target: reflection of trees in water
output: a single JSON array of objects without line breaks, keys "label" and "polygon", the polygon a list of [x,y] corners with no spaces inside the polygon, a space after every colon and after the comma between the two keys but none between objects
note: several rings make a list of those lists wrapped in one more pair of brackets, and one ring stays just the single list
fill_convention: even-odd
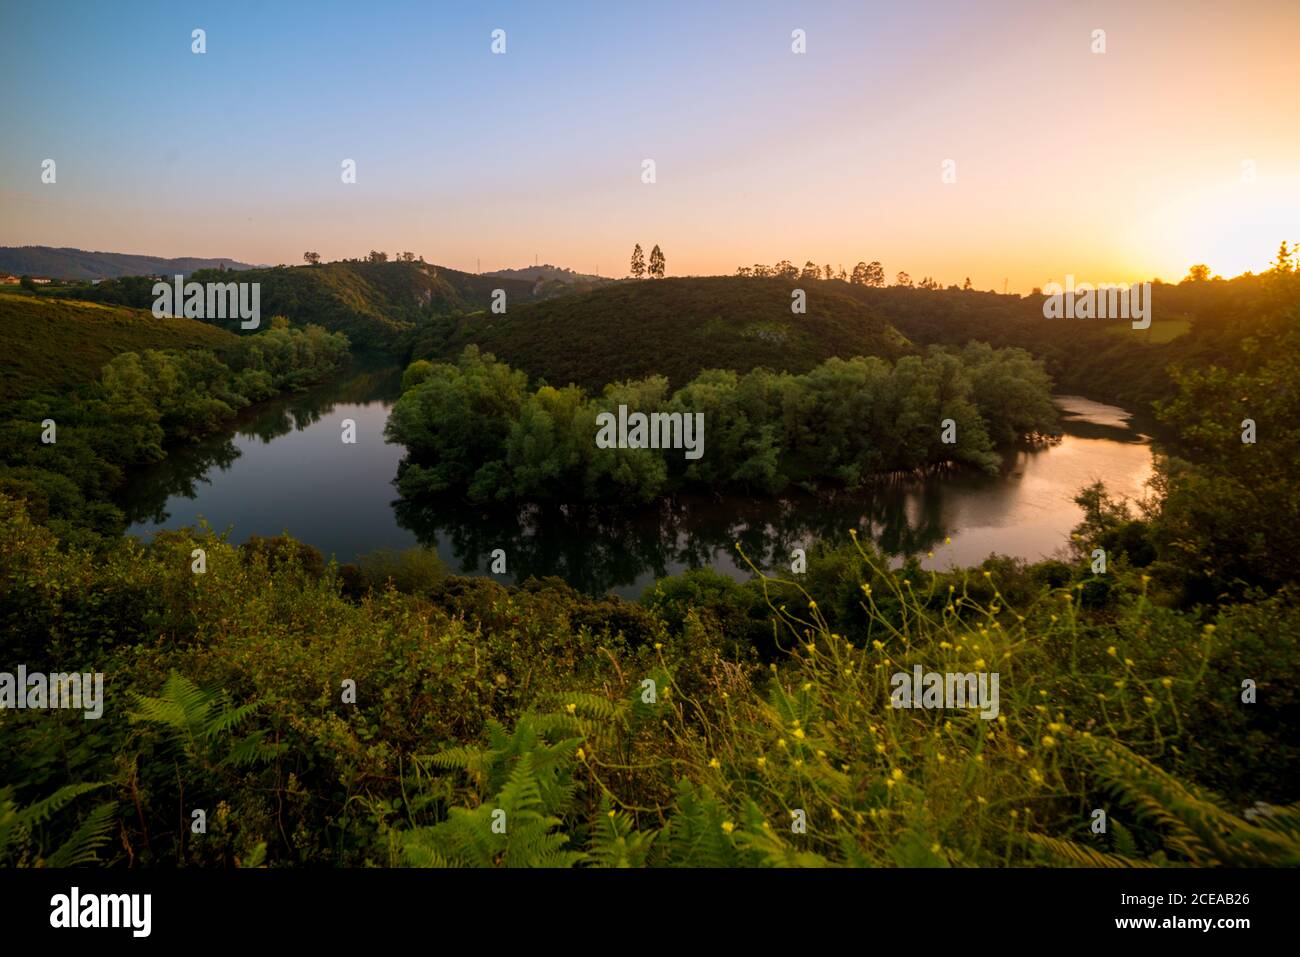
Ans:
[{"label": "reflection of trees in water", "polygon": [[[415,501],[401,498],[394,505],[398,525],[413,531],[422,544],[433,548],[440,541],[449,546],[460,572],[485,571],[493,549],[505,548],[510,576],[515,580],[553,575],[588,593],[601,593],[649,575],[660,578],[676,568],[713,566],[723,559],[744,567],[734,548],[737,541],[759,569],[788,565],[793,547],[811,547],[820,541],[833,545],[848,543],[850,527],[869,534],[890,554],[927,551],[944,538],[938,486],[925,489],[881,488],[870,494],[826,496],[802,495],[777,499],[675,497],[653,506],[536,505],[481,508],[453,498]],[[908,516],[908,497],[920,501],[915,522]]]},{"label": "reflection of trees in water", "polygon": [[169,516],[165,509],[166,502],[172,495],[192,499],[198,496],[197,483],[207,481],[204,477],[212,468],[228,469],[241,453],[228,436],[218,439],[208,438],[192,446],[181,447],[169,452],[167,459],[155,466],[139,470],[130,474],[126,491],[120,503],[129,524],[141,523],[164,524]]},{"label": "reflection of trees in water", "polygon": [[167,521],[166,502],[172,495],[192,499],[197,498],[199,483],[208,484],[204,476],[214,469],[227,470],[241,454],[233,441],[236,435],[255,437],[266,443],[293,431],[300,431],[319,421],[341,403],[361,404],[395,398],[400,388],[401,368],[392,366],[377,367],[355,367],[333,381],[298,394],[271,400],[244,411],[234,419],[228,429],[202,438],[191,444],[169,447],[164,462],[131,472],[119,502],[129,524],[142,523],[161,525]]},{"label": "reflection of trees in water", "polygon": [[289,432],[304,430],[330,413],[337,404],[356,404],[395,399],[400,390],[401,368],[388,366],[380,368],[356,370],[346,377],[296,395],[257,407],[255,414],[236,420],[238,434],[256,437],[267,443]]},{"label": "reflection of trees in water", "polygon": [[1064,418],[1062,424],[1066,434],[1076,437],[1090,439],[1100,439],[1129,444],[1138,444],[1148,441],[1150,437],[1137,429],[1078,419]]},{"label": "reflection of trees in water", "polygon": [[[963,500],[977,499],[991,513],[1007,513],[1021,493],[1015,480],[1033,458],[1057,443],[1022,444],[1005,449],[1002,473],[995,476],[961,470],[901,481],[884,481],[862,492],[799,493],[773,498],[677,496],[650,507],[576,506],[524,506],[476,507],[454,497],[432,501],[399,499],[394,506],[398,525],[411,530],[425,546],[448,545],[460,571],[486,571],[492,548],[506,549],[511,579],[556,575],[585,591],[599,593],[649,576],[660,577],[679,567],[746,567],[734,549],[738,541],[755,566],[769,571],[788,566],[793,548],[847,544],[849,528],[870,539],[888,556],[924,555],[936,549],[952,531]],[[1066,433],[1141,442],[1141,435],[1112,427],[1068,422]]]}]

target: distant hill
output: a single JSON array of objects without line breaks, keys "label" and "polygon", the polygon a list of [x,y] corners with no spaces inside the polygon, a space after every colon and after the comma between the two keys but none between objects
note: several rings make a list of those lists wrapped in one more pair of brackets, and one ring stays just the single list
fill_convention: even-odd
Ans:
[{"label": "distant hill", "polygon": [[105,252],[94,252],[73,248],[59,248],[39,246],[0,247],[0,272],[63,279],[88,280],[114,278],[132,275],[188,275],[198,270],[221,267],[243,271],[253,267],[237,260],[187,257],[173,258]]},{"label": "distant hill", "polygon": [[0,404],[42,393],[63,393],[96,380],[103,365],[121,352],[149,349],[207,348],[219,352],[238,340],[233,333],[190,319],[155,319],[149,311],[80,301],[0,293]]},{"label": "distant hill", "polygon": [[610,282],[614,280],[594,275],[578,273],[570,269],[549,264],[515,269],[503,269],[483,274],[489,276],[531,281],[552,281],[568,283],[593,283]]},{"label": "distant hill", "polygon": [[483,313],[434,324],[431,331],[440,335],[420,341],[415,354],[454,359],[471,342],[513,366],[558,386],[572,382],[597,391],[609,382],[663,373],[676,388],[705,368],[723,368],[743,372],[759,366],[803,373],[831,356],[877,355],[892,358],[911,350],[908,340],[878,316],[841,292],[819,288],[809,290],[807,315],[791,314],[791,292],[795,284],[783,280],[718,277],[620,281],[579,295],[509,306],[506,315]]},{"label": "distant hill", "polygon": [[[356,352],[381,352],[404,356],[414,332],[433,318],[488,308],[495,289],[504,288],[508,303],[522,303],[534,298],[534,283],[465,273],[419,262],[340,261],[317,265],[250,269],[240,274],[240,281],[260,283],[260,306],[264,321],[275,315],[284,315],[296,325],[312,323],[346,334]],[[222,274],[205,270],[190,277],[197,282],[222,281]]]},{"label": "distant hill", "polygon": [[[579,287],[561,283],[520,280],[467,273],[417,261],[378,262],[346,260],[317,265],[254,267],[241,263],[237,281],[260,284],[260,309],[264,322],[276,315],[285,315],[294,325],[316,324],[347,335],[356,353],[375,352],[406,357],[413,335],[432,319],[487,309],[497,289],[504,290],[510,305],[567,293]],[[77,298],[105,304],[150,309],[153,302],[153,280],[143,278],[151,273],[150,269],[137,275],[116,277],[92,286],[41,289],[42,295]],[[174,275],[183,263],[217,263],[213,260],[162,260],[149,257],[119,257],[133,261],[170,264],[151,274]],[[191,282],[231,282],[230,274],[208,266],[187,274]],[[229,330],[235,326],[228,320],[213,320]]]}]

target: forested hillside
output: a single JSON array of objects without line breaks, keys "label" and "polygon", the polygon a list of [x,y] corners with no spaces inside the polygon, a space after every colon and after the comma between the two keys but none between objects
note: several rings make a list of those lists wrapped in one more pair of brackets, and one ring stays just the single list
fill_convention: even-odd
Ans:
[{"label": "forested hillside", "polygon": [[801,373],[832,357],[877,356],[891,360],[911,350],[906,338],[881,318],[830,286],[809,290],[806,315],[792,312],[793,284],[779,280],[744,280],[728,277],[621,282],[584,293],[516,306],[512,299],[504,315],[486,313],[433,323],[428,334],[418,338],[414,357],[455,359],[466,345],[475,345],[531,376],[557,386],[573,383],[596,392],[608,383],[662,374],[676,388],[706,368],[746,372],[759,367]]},{"label": "forested hillside", "polygon": [[837,282],[812,284],[832,286],[868,307],[918,344],[959,345],[972,340],[1023,347],[1043,360],[1060,390],[1149,409],[1151,401],[1171,395],[1174,387],[1166,368],[1175,363],[1201,365],[1227,354],[1261,308],[1267,307],[1264,277],[1244,276],[1229,280],[1186,281],[1178,284],[1153,283],[1151,292],[1152,320],[1149,329],[1134,329],[1129,319],[1045,319],[1041,294],[1023,297],[961,289],[927,289],[898,286],[877,287]]},{"label": "forested hillside", "polygon": [[224,329],[190,319],[178,318],[157,319],[148,311],[75,300],[56,299],[17,294],[0,294],[0,405],[40,393],[58,394],[94,382],[104,364],[120,353],[147,349],[180,350],[200,348],[223,354],[235,345],[239,338]]}]

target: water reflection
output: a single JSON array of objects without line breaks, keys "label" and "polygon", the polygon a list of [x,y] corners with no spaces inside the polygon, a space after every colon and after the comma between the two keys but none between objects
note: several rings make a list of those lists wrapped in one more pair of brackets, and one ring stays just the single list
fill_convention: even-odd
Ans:
[{"label": "water reflection", "polygon": [[[327,445],[328,452],[351,450],[339,441],[340,422],[347,417],[376,420],[377,427],[360,433],[357,458],[380,461],[385,471],[374,476],[377,488],[391,500],[391,490],[387,486],[393,471],[387,462],[401,457],[382,443],[382,429],[391,403],[400,392],[401,369],[390,365],[370,366],[359,365],[323,386],[261,404],[238,415],[227,431],[206,436],[190,444],[170,447],[165,461],[133,473],[118,503],[128,516],[129,534],[142,535],[159,529],[195,524],[200,517],[209,518],[217,529],[233,524],[239,541],[251,534],[274,534],[282,529],[246,528],[249,508],[289,486],[311,496],[313,485],[318,489],[323,475],[310,472],[283,441],[284,437],[311,430],[323,439],[325,429],[332,426],[338,449]],[[346,490],[348,494],[366,495],[366,489],[357,485]],[[342,464],[342,456],[335,456],[325,466]],[[220,500],[234,508],[213,508]],[[304,533],[325,525],[315,521]]]},{"label": "water reflection", "polygon": [[[325,387],[271,404],[239,419],[231,431],[173,452],[166,462],[135,476],[124,502],[137,535],[209,520],[216,529],[231,528],[234,541],[286,531],[344,563],[372,550],[430,546],[455,572],[488,574],[493,549],[506,550],[507,574],[493,576],[505,583],[554,574],[586,592],[635,595],[656,578],[705,565],[741,579],[750,575],[733,548],[737,541],[761,569],[788,565],[791,550],[821,541],[844,542],[851,527],[871,537],[891,556],[915,554],[929,567],[974,564],[993,552],[1034,560],[1061,550],[1082,514],[1072,499],[1080,488],[1100,478],[1118,494],[1137,498],[1152,469],[1149,439],[1122,409],[1072,397],[1059,397],[1065,435],[1056,446],[1008,450],[999,476],[955,473],[852,495],[789,495],[779,499],[680,495],[648,509],[595,506],[479,508],[458,499],[408,501],[398,498],[392,485],[404,451],[383,441],[383,425],[400,385],[399,368],[359,369]],[[357,423],[357,444],[344,446],[339,439],[342,421],[351,418]]]}]

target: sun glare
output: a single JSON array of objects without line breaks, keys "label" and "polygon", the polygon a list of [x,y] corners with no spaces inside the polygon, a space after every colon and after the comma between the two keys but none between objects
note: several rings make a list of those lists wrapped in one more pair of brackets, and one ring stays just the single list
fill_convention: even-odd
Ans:
[{"label": "sun glare", "polygon": [[1148,271],[1170,282],[1181,279],[1192,264],[1207,263],[1215,274],[1229,278],[1247,271],[1259,272],[1269,268],[1280,242],[1300,241],[1300,174],[1249,178],[1243,168],[1243,179],[1188,193],[1152,212],[1137,224],[1132,239],[1134,261],[1139,263],[1141,250],[1161,250],[1157,258],[1148,260]]}]

